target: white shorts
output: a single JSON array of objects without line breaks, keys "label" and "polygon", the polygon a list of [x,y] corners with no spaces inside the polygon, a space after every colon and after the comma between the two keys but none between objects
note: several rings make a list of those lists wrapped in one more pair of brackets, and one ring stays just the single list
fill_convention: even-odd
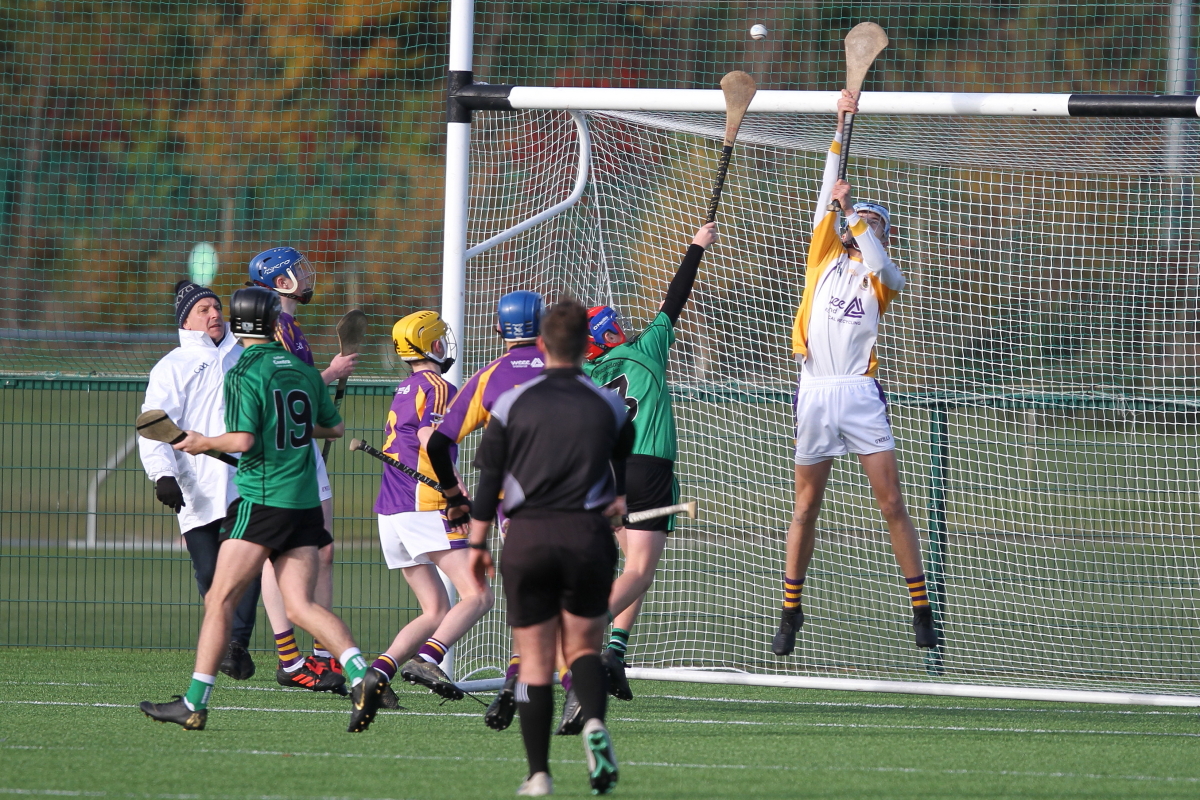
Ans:
[{"label": "white shorts", "polygon": [[319,497],[320,501],[323,502],[332,498],[331,483],[328,474],[324,459],[321,454],[322,447],[317,440],[313,439],[312,444],[316,453],[316,467]]},{"label": "white shorts", "polygon": [[866,454],[893,450],[895,446],[883,390],[875,379],[864,376],[821,378],[802,376],[797,392],[795,409],[796,429],[795,464],[812,465],[849,453]]},{"label": "white shorts", "polygon": [[405,512],[388,515],[378,514],[379,534],[382,551],[389,569],[398,569],[432,563],[427,554],[451,549],[451,544],[440,511],[424,511],[420,512]]}]

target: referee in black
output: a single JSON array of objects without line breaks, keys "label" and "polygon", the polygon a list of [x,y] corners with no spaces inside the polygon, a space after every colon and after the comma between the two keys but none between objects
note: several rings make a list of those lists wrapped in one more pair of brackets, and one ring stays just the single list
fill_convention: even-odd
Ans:
[{"label": "referee in black", "polygon": [[538,797],[553,792],[548,763],[553,713],[552,678],[556,665],[556,641],[561,631],[563,651],[586,722],[583,731],[591,787],[596,794],[608,793],[617,783],[618,771],[606,726],[607,675],[599,656],[618,551],[609,517],[625,514],[625,460],[632,448],[634,433],[624,401],[614,392],[596,387],[580,370],[588,338],[586,309],[572,298],[552,306],[542,317],[538,346],[546,355],[546,369],[537,377],[499,396],[473,463],[481,471],[473,508],[470,538],[472,566],[478,580],[495,573],[486,538],[503,488],[505,513],[511,518],[501,565],[509,624],[521,659],[516,695],[529,772],[517,795]]}]

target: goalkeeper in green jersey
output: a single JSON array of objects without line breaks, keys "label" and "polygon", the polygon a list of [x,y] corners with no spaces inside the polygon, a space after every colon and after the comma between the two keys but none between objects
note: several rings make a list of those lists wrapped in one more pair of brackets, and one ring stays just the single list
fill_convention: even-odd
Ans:
[{"label": "goalkeeper in green jersey", "polygon": [[333,540],[326,529],[318,487],[314,438],[341,438],[345,428],[319,373],[273,340],[281,306],[279,295],[269,289],[254,287],[235,291],[230,304],[231,330],[245,344],[245,352],[224,379],[225,433],[211,438],[191,430],[174,448],[197,456],[209,451],[241,454],[234,480],[240,496],[231,503],[219,534],[220,544],[213,579],[205,598],[205,609],[191,684],[186,694],[169,703],[140,703],[141,712],[158,721],[176,723],[190,730],[203,730],[216,670],[226,650],[233,614],[244,593],[270,558],[288,617],[337,652],[353,688],[350,733],[365,730],[374,717],[388,683],[384,675],[368,668],[345,623],[314,600],[318,566],[318,550]]},{"label": "goalkeeper in green jersey", "polygon": [[[624,398],[636,434],[632,454],[627,461],[627,500],[629,513],[670,505],[679,501],[673,466],[676,458],[676,430],[666,378],[668,351],[675,339],[674,327],[690,295],[705,250],[717,236],[715,223],[709,223],[698,229],[653,321],[637,338],[627,342],[616,311],[605,305],[589,310],[589,345],[583,370],[599,385],[616,391]],[[645,594],[650,587],[669,532],[674,528],[674,516],[665,516],[621,527],[615,532],[625,557],[625,569],[614,583],[610,597],[610,613],[614,615],[613,630],[602,659],[610,675],[610,692],[621,700],[633,699],[625,673],[628,639]]]}]

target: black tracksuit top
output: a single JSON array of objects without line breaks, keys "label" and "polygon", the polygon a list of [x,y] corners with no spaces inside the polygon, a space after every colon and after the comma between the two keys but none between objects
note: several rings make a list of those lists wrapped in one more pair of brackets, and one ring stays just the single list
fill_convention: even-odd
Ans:
[{"label": "black tracksuit top", "polygon": [[502,394],[495,403],[473,463],[481,472],[472,517],[483,522],[494,519],[500,489],[504,491],[503,509],[507,515],[522,509],[540,509],[558,511],[601,511],[619,495],[624,495],[625,460],[632,450],[634,434],[625,403],[616,392],[598,387],[577,368],[546,369],[537,377]]}]

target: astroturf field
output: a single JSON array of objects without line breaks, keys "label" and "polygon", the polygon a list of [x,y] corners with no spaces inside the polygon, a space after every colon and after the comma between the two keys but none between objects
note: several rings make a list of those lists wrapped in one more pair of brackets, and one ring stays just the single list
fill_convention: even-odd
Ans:
[{"label": "astroturf field", "polygon": [[[634,702],[612,701],[609,720],[622,773],[616,796],[634,798],[811,797],[834,798],[1003,798],[1195,797],[1200,794],[1200,713],[1191,710],[1071,705],[710,686],[634,681]],[[498,734],[481,724],[482,706],[469,698],[442,706],[431,694],[398,684],[403,711],[383,711],[365,734],[347,734],[348,700],[280,688],[272,680],[269,657],[259,654],[260,673],[241,685],[221,677],[214,694],[207,731],[192,732],[146,719],[135,707],[140,699],[163,701],[186,688],[192,656],[180,651],[0,649],[0,795],[182,799],[243,798],[251,800],[511,797],[525,772],[518,726]],[[551,758],[558,796],[588,796],[580,740],[555,738]]]}]

